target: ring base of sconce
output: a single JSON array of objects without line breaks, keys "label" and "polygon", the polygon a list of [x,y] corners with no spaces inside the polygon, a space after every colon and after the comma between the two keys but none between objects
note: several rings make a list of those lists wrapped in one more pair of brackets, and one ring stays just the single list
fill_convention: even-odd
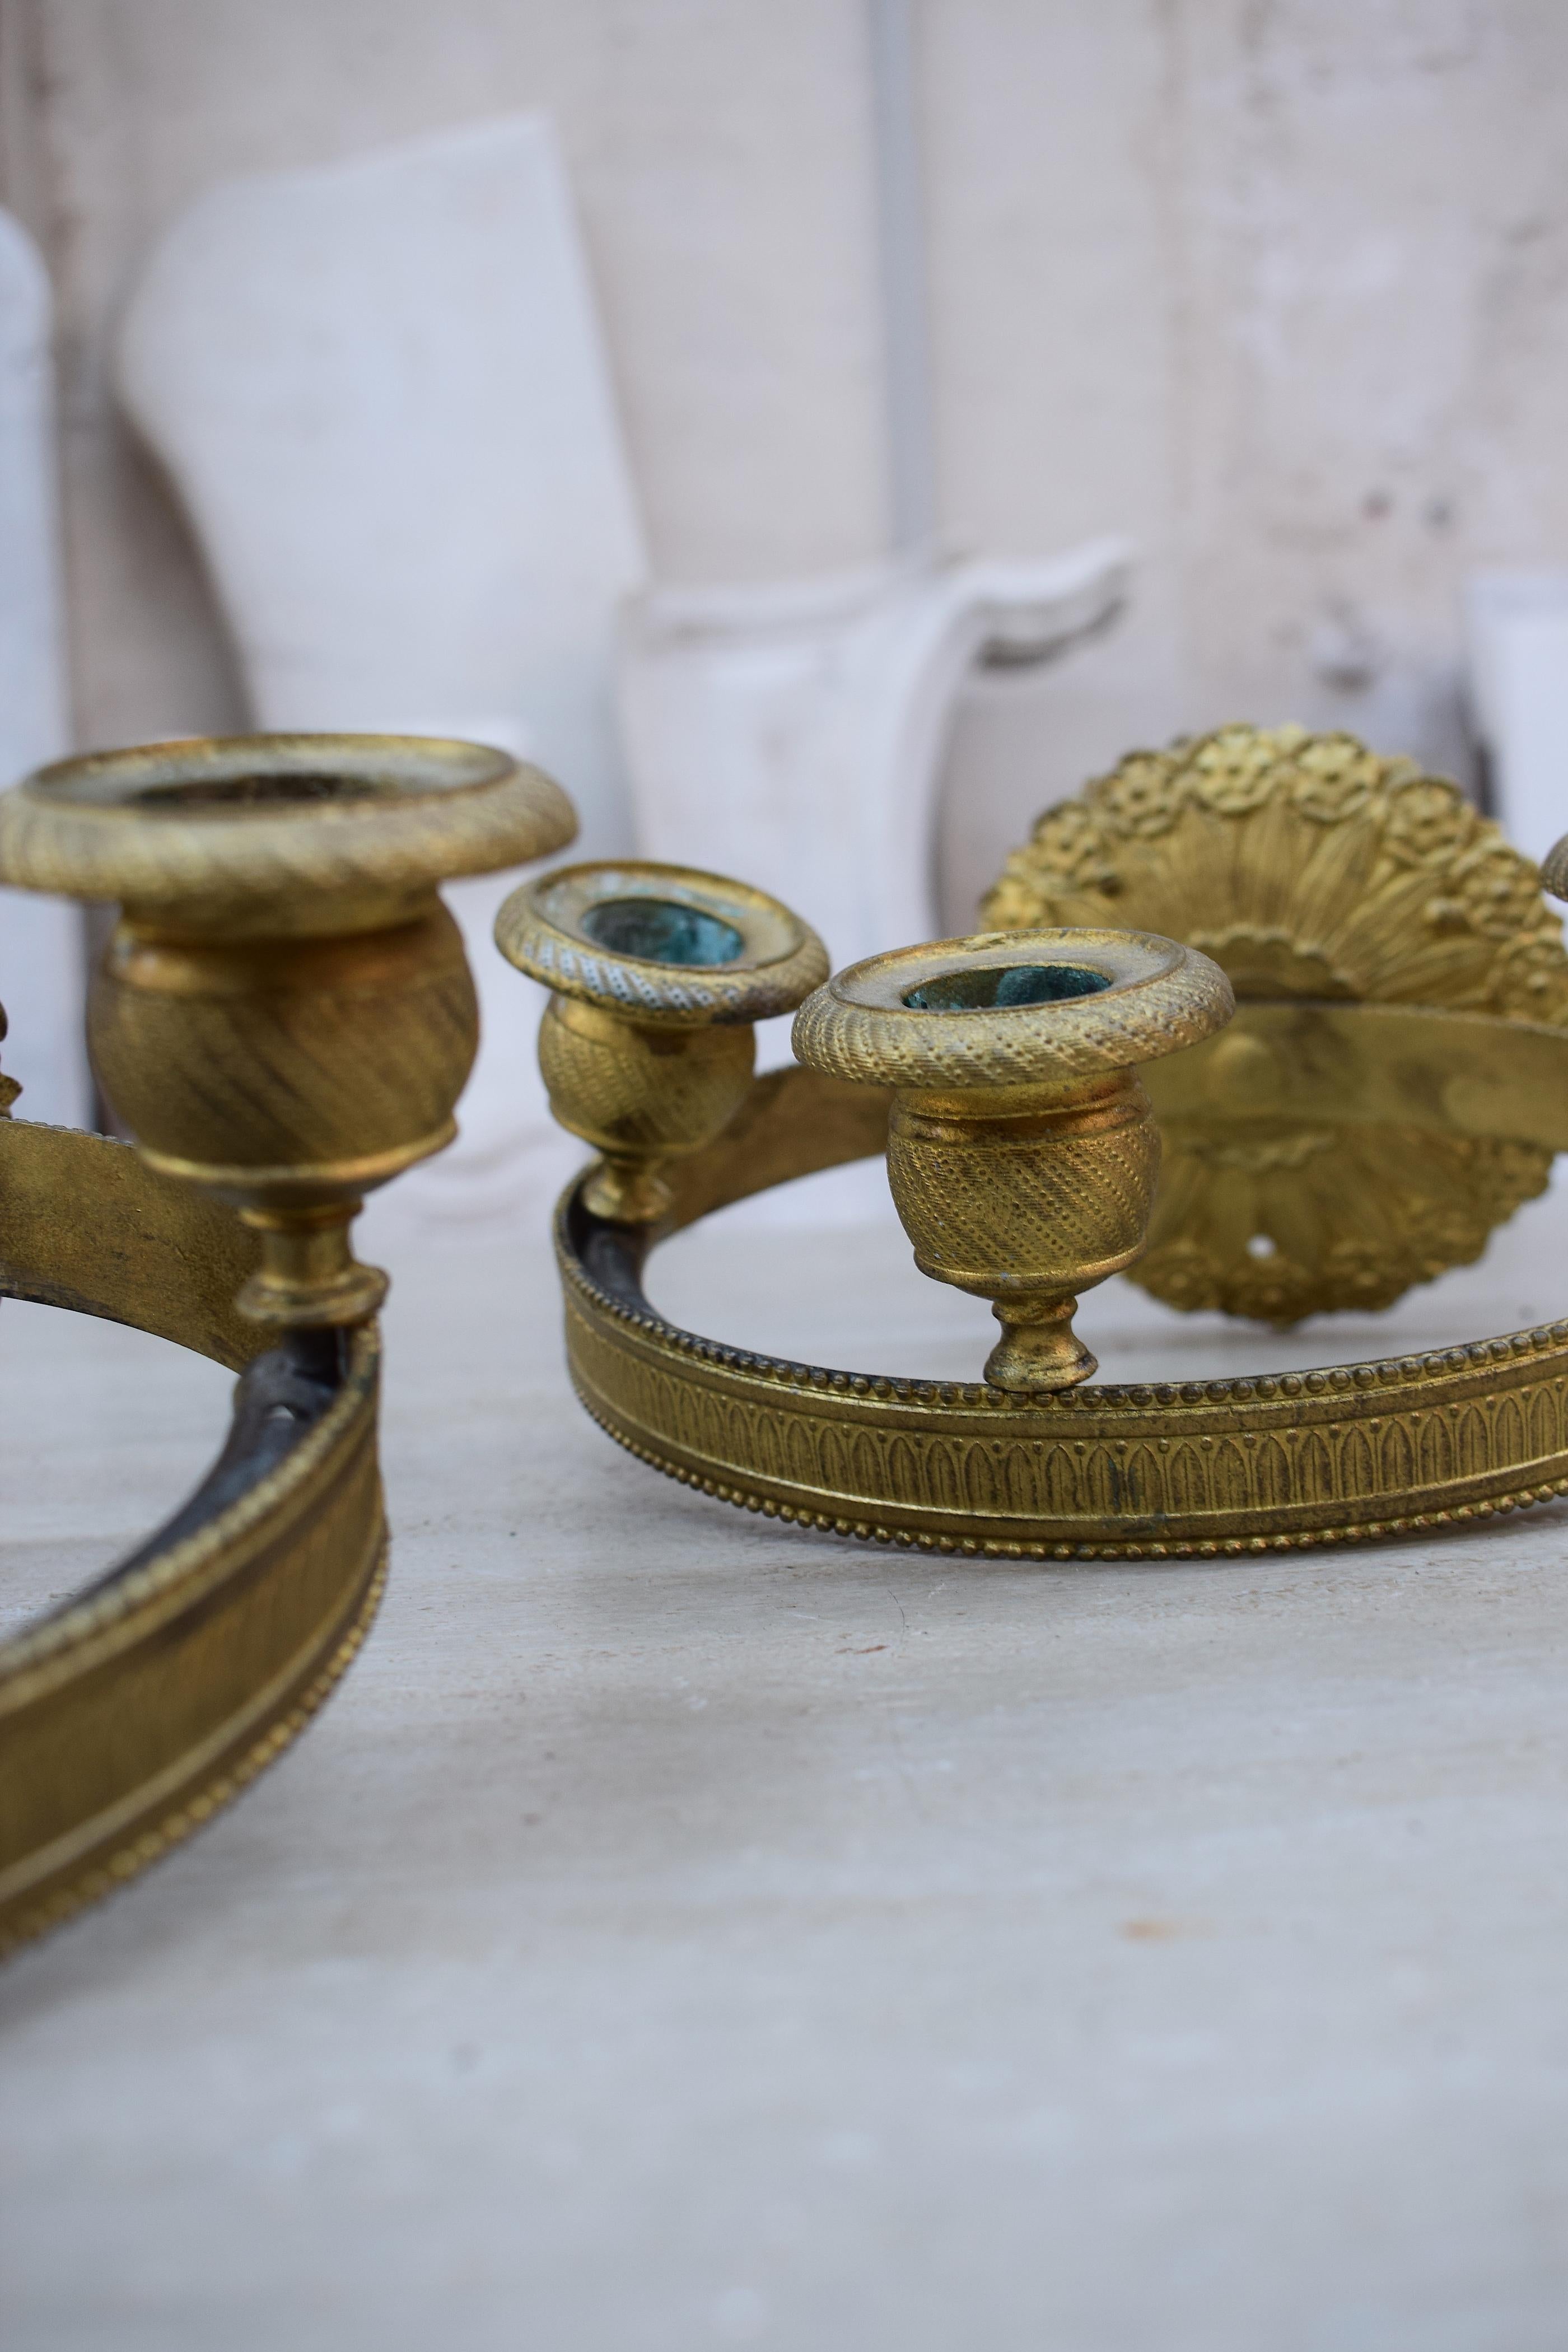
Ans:
[{"label": "ring base of sconce", "polygon": [[424,737],[268,735],[148,746],[58,763],[0,795],[0,869],[8,884],[117,902],[121,911],[89,997],[89,1038],[99,1076],[139,1152],[91,1137],[0,1120],[0,1291],[111,1318],[202,1351],[240,1371],[228,1441],[204,1482],[157,1533],[83,1591],[0,1647],[0,1946],[34,1935],[137,1872],[221,1805],[294,1738],[346,1665],[373,1616],[385,1573],[386,1533],[376,1443],[382,1274],[353,1260],[348,1230],[364,1192],[444,1146],[478,1042],[478,1003],[458,927],[437,897],[441,881],[531,859],[570,839],[575,818],[557,786],[498,750]]},{"label": "ring base of sconce", "polygon": [[[1052,1395],[1010,1395],[988,1384],[882,1376],[781,1360],[678,1328],[648,1305],[642,1269],[657,1243],[731,1201],[883,1149],[890,1097],[798,1068],[761,1077],[722,1136],[669,1172],[677,1207],[662,1227],[641,1233],[593,1217],[579,1178],[560,1202],[556,1230],[571,1373],[582,1403],[605,1432],[638,1458],[710,1496],[761,1514],[833,1533],[963,1557],[1047,1561],[1233,1557],[1460,1525],[1568,1494],[1568,1321],[1417,1354],[1257,1377],[1073,1388]],[[1429,1134],[1512,1136],[1552,1151],[1568,1149],[1568,1031],[1479,1015],[1383,1004],[1243,1004],[1226,1034],[1143,1073],[1162,1123],[1226,1099],[1237,1033],[1287,1055],[1297,1078],[1293,1112],[1349,1126],[1397,1118]]]},{"label": "ring base of sconce", "polygon": [[132,1148],[97,1136],[0,1118],[0,1182],[6,1211],[0,1247],[0,1295],[103,1317],[178,1343],[241,1373],[233,1432],[215,1470],[166,1526],[106,1575],[0,1646],[0,1953],[39,1935],[130,1880],[217,1811],[293,1742],[349,1664],[376,1612],[385,1577],[387,1537],[375,1447],[380,1349],[374,1323],[343,1336],[307,1334],[284,1345],[236,1311],[236,1293],[256,1266],[258,1240],[218,1203],[148,1169]]}]

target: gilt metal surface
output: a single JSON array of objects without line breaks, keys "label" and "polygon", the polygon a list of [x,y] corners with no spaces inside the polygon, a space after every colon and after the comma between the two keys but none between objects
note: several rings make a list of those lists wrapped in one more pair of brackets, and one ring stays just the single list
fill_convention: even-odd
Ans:
[{"label": "gilt metal surface", "polygon": [[645,861],[594,862],[562,869],[515,891],[499,911],[494,936],[504,958],[552,992],[540,1032],[540,1062],[554,1117],[604,1155],[589,1180],[591,1207],[627,1223],[655,1223],[669,1211],[669,1166],[716,1137],[743,1101],[754,1070],[754,1022],[792,1011],[827,973],[827,954],[814,932],[768,894],[696,869]]},{"label": "gilt metal surface", "polygon": [[38,1932],[137,1872],[225,1803],[293,1738],[353,1655],[385,1580],[386,1530],[375,1439],[382,1275],[353,1259],[348,1232],[363,1193],[446,1141],[478,1034],[473,991],[456,927],[435,894],[440,878],[536,856],[571,838],[570,805],[549,781],[482,747],[407,738],[262,737],[157,746],[58,764],[0,798],[0,878],[119,902],[121,916],[92,991],[89,1030],[100,1078],[140,1149],[0,1118],[0,1292],[121,1319],[241,1370],[230,1439],[203,1484],[163,1528],[82,1593],[0,1647],[0,1948]]},{"label": "gilt metal surface", "polygon": [[[1166,1171],[1139,1279],[1177,1305],[1217,1304],[1277,1323],[1331,1307],[1376,1306],[1479,1252],[1497,1221],[1540,1187],[1568,1135],[1568,958],[1534,870],[1445,784],[1342,738],[1230,728],[1162,755],[1138,755],[1042,822],[984,907],[986,921],[1019,934],[994,955],[1033,962],[1043,924],[1067,960],[1110,929],[1165,932],[1221,966],[1237,999],[1229,1028],[1148,1066],[1146,1088],[1165,1142]],[[1435,1528],[1568,1494],[1568,1322],[1382,1360],[1248,1378],[1031,1390],[906,1379],[775,1360],[674,1328],[647,1304],[641,1269],[657,1241],[730,1199],[887,1146],[890,1087],[847,1085],[842,1066],[816,1052],[808,1017],[801,1043],[821,1066],[758,1080],[724,1132],[681,1162],[664,1223],[638,1231],[595,1217],[581,1183],[563,1199],[556,1224],[573,1375],[586,1408],[619,1443],[668,1474],[744,1507],[837,1532],[955,1553],[1047,1559],[1230,1554]],[[867,1062],[848,1075],[897,1082],[896,1067]]]},{"label": "gilt metal surface", "polygon": [[[999,927],[1087,923],[1165,931],[1204,950],[1224,968],[1241,1003],[1321,1002],[1403,1003],[1560,1028],[1568,1024],[1568,955],[1534,866],[1448,784],[1398,759],[1381,759],[1351,737],[1234,726],[1159,753],[1135,752],[1075,798],[1046,813],[984,903],[984,919]],[[1296,1065],[1266,1040],[1237,1034],[1226,1091],[1177,1116],[1162,1111],[1166,1165],[1148,1249],[1131,1278],[1177,1308],[1209,1307],[1281,1325],[1316,1312],[1387,1307],[1411,1286],[1479,1256],[1494,1227],[1545,1187],[1552,1154],[1512,1127],[1454,1131],[1389,1114],[1380,1119],[1303,1114]]]},{"label": "gilt metal surface", "polygon": [[1068,1387],[1091,1376],[1098,1362],[1072,1328],[1079,1295],[1131,1263],[1143,1247],[1160,1171],[1160,1133],[1136,1067],[1193,1045],[1229,1019],[1232,992],[1218,968],[1195,950],[1141,932],[1037,929],[939,942],[871,958],[834,977],[802,1006],[792,1033],[799,1060],[825,1075],[895,1088],[886,1151],[891,1193],[921,1272],[990,1300],[1003,1332],[984,1370],[994,1386],[1026,1393]]}]

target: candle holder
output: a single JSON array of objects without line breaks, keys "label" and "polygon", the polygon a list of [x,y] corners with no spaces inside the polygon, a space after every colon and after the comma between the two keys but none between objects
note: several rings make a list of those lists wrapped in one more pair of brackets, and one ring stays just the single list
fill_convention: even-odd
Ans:
[{"label": "candle holder", "polygon": [[1229,983],[1206,956],[1149,935],[1102,930],[1038,929],[956,940],[872,958],[837,976],[805,1003],[794,1024],[795,1052],[806,1067],[844,1079],[895,1087],[886,1157],[892,1196],[921,1272],[990,1300],[1003,1331],[984,1369],[986,1381],[1020,1394],[1061,1390],[1089,1378],[1098,1362],[1072,1328],[1079,1294],[1128,1266],[1143,1248],[1159,1171],[1161,1138],[1135,1066],[1196,1043],[1225,1024],[1234,1008]]},{"label": "candle holder", "polygon": [[105,1316],[188,1345],[241,1371],[230,1438],[210,1475],[168,1524],[87,1591],[0,1647],[0,1946],[36,1933],[126,1879],[205,1819],[289,1744],[344,1669],[370,1624],[385,1575],[386,1531],[375,1443],[379,1349],[374,1320],[386,1278],[353,1257],[349,1228],[364,1193],[445,1144],[476,1045],[478,1014],[459,935],[436,893],[441,879],[524,861],[571,839],[571,805],[548,779],[479,745],[394,737],[265,736],[153,746],[58,763],[0,798],[0,879],[121,908],[91,996],[89,1035],[101,1086],[137,1145],[0,1118],[0,1292]]},{"label": "candle holder", "polygon": [[695,869],[643,862],[579,865],[523,886],[504,903],[495,924],[498,947],[510,963],[552,991],[540,1033],[540,1065],[556,1119],[603,1154],[585,1183],[584,1202],[593,1213],[615,1223],[652,1226],[668,1215],[673,1201],[668,1171],[714,1140],[747,1097],[754,1064],[754,1023],[793,1011],[827,972],[826,950],[808,927],[768,894]]},{"label": "candle holder", "polygon": [[[1419,1352],[1253,1377],[1101,1384],[1071,1324],[1073,1298],[1119,1267],[1166,1301],[1287,1324],[1303,1313],[1375,1307],[1479,1251],[1500,1219],[1545,1185],[1554,1152],[1568,1149],[1568,958],[1536,870],[1445,782],[1342,737],[1230,727],[1124,762],[1044,816],[986,902],[982,935],[869,959],[814,994],[795,1024],[801,1067],[755,1079],[721,1130],[667,1170],[670,1202],[656,1226],[606,1222],[581,1181],[561,1202],[556,1228],[573,1379],[590,1413],[639,1458],[721,1500],[819,1530],[964,1556],[1046,1560],[1226,1556],[1448,1526],[1568,1494],[1568,1321]],[[717,1207],[805,1173],[884,1150],[897,1209],[925,1271],[993,1300],[1004,1331],[980,1381],[924,1380],[787,1361],[677,1328],[648,1304],[643,1270],[656,1243]],[[1568,890],[1568,845],[1547,862],[1550,887]]]}]

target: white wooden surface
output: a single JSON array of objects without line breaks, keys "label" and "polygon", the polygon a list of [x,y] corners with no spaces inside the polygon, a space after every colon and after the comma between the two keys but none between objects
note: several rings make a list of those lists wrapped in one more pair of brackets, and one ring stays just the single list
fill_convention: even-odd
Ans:
[{"label": "white wooden surface", "polygon": [[[0,2240],[8,2352],[408,2352],[772,2345],[797,2352],[1557,2352],[1568,2289],[1568,2043],[1562,1968],[1568,1927],[1567,1531],[1559,1507],[1428,1540],[1217,1565],[969,1569],[803,1536],[697,1499],[614,1450],[568,1396],[552,1275],[537,1232],[394,1262],[386,1456],[397,1548],[383,1620],[342,1693],[302,1744],[230,1814],[132,1890],[0,1974]],[[131,1336],[10,1307],[0,1312],[0,1403],[29,1477],[5,1514],[11,1600],[57,1590],[144,1528],[194,1474],[222,1414],[222,1377]],[[717,1223],[666,1254],[655,1292],[709,1329],[842,1362],[960,1371],[984,1344],[984,1308],[920,1280],[896,1232],[751,1236]],[[1309,1328],[1295,1357],[1371,1352],[1560,1308],[1564,1202],[1525,1211],[1485,1268],[1415,1299],[1395,1320]],[[1278,1365],[1284,1342],[1226,1338],[1109,1286],[1084,1318],[1110,1372]]]}]

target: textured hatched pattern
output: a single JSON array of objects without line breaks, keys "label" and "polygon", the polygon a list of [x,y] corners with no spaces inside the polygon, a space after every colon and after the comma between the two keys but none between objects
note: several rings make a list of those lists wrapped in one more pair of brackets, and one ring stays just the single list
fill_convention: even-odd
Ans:
[{"label": "textured hatched pattern", "polygon": [[539,1032],[540,1064],[553,1109],[563,1124],[603,1150],[655,1152],[693,1148],[721,1129],[746,1094],[755,1054],[751,1027],[650,1033],[588,1008],[585,1018],[563,1017],[558,1003],[552,1004]]},{"label": "textured hatched pattern", "polygon": [[91,996],[89,1021],[94,1057],[110,1097],[145,1146],[184,1160],[223,1166],[328,1163],[395,1150],[444,1132],[476,1050],[479,1012],[457,925],[440,907],[425,923],[292,949],[280,971],[269,949],[150,948],[121,933]]},{"label": "textured hatched pattern", "polygon": [[[878,959],[837,976],[802,1005],[792,1039],[798,1059],[826,1075],[865,1083],[935,1091],[1015,1087],[1061,1078],[1088,1077],[1161,1057],[1206,1036],[1228,1017],[1233,997],[1223,973],[1205,956],[1143,935],[1151,974],[1082,998],[1007,1007],[924,1013],[900,1004],[864,1001],[862,977],[898,969],[902,958]],[[1051,930],[1018,940],[1020,961],[1067,961],[1091,953],[1098,941],[1092,932]],[[949,943],[942,955],[960,969],[966,953],[995,944],[984,935]],[[1127,940],[1101,929],[1098,940],[1125,951]],[[918,970],[942,960],[926,950]]]},{"label": "textured hatched pattern", "polygon": [[[344,902],[371,905],[416,896],[441,879],[522,863],[566,845],[575,833],[575,816],[564,793],[543,773],[491,754],[496,777],[448,790],[233,808],[182,806],[156,814],[144,807],[65,797],[56,781],[85,769],[134,794],[174,762],[166,748],[156,770],[151,753],[128,752],[61,766],[0,799],[0,878],[16,885],[178,915],[183,927],[271,936],[334,927]],[[319,739],[254,738],[253,770],[298,771]],[[238,738],[183,754],[193,781],[200,782],[217,752],[233,767],[246,747]],[[354,759],[374,776],[378,738],[323,740],[342,746],[337,772],[352,776]],[[335,912],[317,924],[317,912],[330,906]]]},{"label": "textured hatched pattern", "polygon": [[[788,941],[784,953],[723,966],[677,966],[612,952],[572,933],[552,919],[539,901],[552,887],[553,877],[524,887],[507,899],[496,921],[496,940],[501,953],[521,971],[557,993],[638,1020],[680,1026],[752,1023],[791,1012],[827,976],[827,952],[816,935],[776,902],[739,885],[717,885],[733,891],[734,903],[721,909],[725,919],[748,934],[752,909],[766,908],[768,936]],[[613,897],[621,882],[622,869],[604,868],[604,896]],[[640,876],[661,869],[642,867]]]},{"label": "textured hatched pattern", "polygon": [[750,969],[671,967],[619,957],[547,929],[542,923],[510,930],[502,950],[518,968],[557,992],[636,1017],[700,1024],[735,1021],[754,1022],[793,1011],[807,990],[816,985],[827,967],[826,952],[814,936],[793,955],[776,963]]},{"label": "textured hatched pattern", "polygon": [[1478,1011],[1561,1025],[1568,1023],[1568,964],[1559,920],[1542,902],[1539,870],[1470,808],[1452,783],[1422,774],[1410,761],[1380,758],[1351,736],[1232,726],[1159,752],[1134,752],[1076,799],[1046,812],[984,903],[984,919],[1001,929],[1077,923],[1158,931],[1201,948],[1226,969],[1238,998],[1339,997]]},{"label": "textured hatched pattern", "polygon": [[896,1114],[888,1144],[889,1176],[900,1217],[924,1270],[993,1298],[1016,1288],[1073,1292],[1079,1284],[1101,1278],[1137,1249],[1148,1222],[1160,1170],[1160,1138],[1151,1117],[1110,1129],[1027,1144],[935,1142],[907,1134]]}]

